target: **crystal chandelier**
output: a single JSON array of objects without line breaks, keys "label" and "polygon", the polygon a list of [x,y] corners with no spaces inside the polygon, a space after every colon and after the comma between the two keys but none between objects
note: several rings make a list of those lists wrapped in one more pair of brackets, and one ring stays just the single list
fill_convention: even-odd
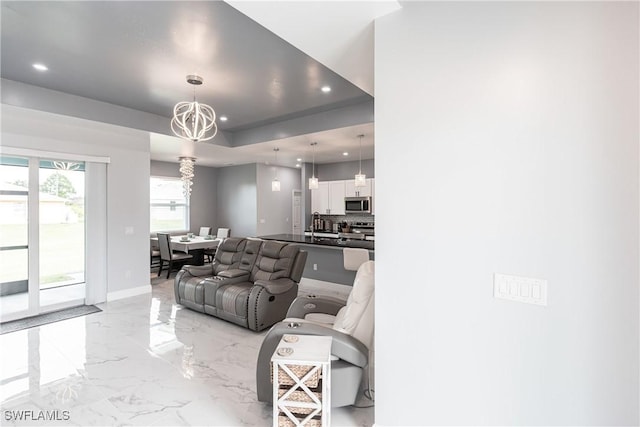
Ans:
[{"label": "crystal chandelier", "polygon": [[277,192],[281,191],[280,182],[277,176],[277,154],[279,150],[279,148],[274,148],[275,156],[275,160],[274,167],[275,171],[274,174],[274,178],[272,182],[272,191]]},{"label": "crystal chandelier", "polygon": [[310,190],[317,189],[318,187],[318,178],[315,177],[315,147],[317,144],[317,142],[313,142],[309,145],[311,145],[313,150],[312,165],[312,176],[313,177],[309,178],[309,182],[308,186]]},{"label": "crystal chandelier", "polygon": [[183,183],[183,193],[185,198],[189,199],[191,194],[193,182],[194,172],[195,158],[191,157],[179,157],[180,165],[179,171],[181,175],[181,179]]},{"label": "crystal chandelier", "polygon": [[179,137],[193,142],[206,141],[211,139],[217,134],[217,126],[215,122],[216,116],[215,111],[208,105],[197,102],[195,96],[195,86],[203,84],[202,77],[195,75],[187,75],[186,79],[188,83],[194,86],[194,96],[192,102],[179,102],[174,106],[173,117],[171,124],[171,128],[175,135]]},{"label": "crystal chandelier", "polygon": [[363,134],[357,136],[360,140],[360,147],[359,152],[360,150],[359,159],[359,173],[355,175],[355,187],[362,187],[366,186],[366,175],[362,173],[361,167],[362,145],[362,139],[364,136]]}]

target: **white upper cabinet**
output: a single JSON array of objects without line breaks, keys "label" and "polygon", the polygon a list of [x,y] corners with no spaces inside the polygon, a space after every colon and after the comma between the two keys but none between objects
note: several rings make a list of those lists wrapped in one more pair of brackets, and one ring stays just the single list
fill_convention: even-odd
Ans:
[{"label": "white upper cabinet", "polygon": [[319,183],[318,189],[311,190],[311,203],[312,213],[317,212],[321,214],[344,215],[345,211],[344,201],[345,195],[345,181],[325,181]]},{"label": "white upper cabinet", "polygon": [[324,215],[328,214],[333,215],[345,215],[345,208],[344,197],[372,197],[371,204],[371,213],[374,214],[375,210],[374,190],[375,182],[375,178],[366,179],[366,186],[362,187],[355,187],[355,180],[323,181],[319,182],[319,188],[311,191],[311,208],[312,212],[317,212]]},{"label": "white upper cabinet", "polygon": [[355,179],[345,180],[345,197],[367,197],[373,195],[372,186],[373,179],[366,179],[366,185],[363,187],[355,187]]},{"label": "white upper cabinet", "polygon": [[321,214],[326,214],[329,207],[329,187],[328,182],[318,182],[318,188],[311,190],[311,207],[312,213],[317,212]]},{"label": "white upper cabinet", "polygon": [[329,214],[336,215],[345,215],[345,181],[329,181]]}]

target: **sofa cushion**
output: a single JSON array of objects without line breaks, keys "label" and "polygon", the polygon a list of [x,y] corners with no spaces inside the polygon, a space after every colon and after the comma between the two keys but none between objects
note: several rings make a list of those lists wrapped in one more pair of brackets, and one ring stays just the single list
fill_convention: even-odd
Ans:
[{"label": "sofa cushion", "polygon": [[238,269],[239,268],[250,273],[253,268],[259,253],[261,246],[263,242],[260,240],[246,240],[246,242],[241,259],[240,260]]},{"label": "sofa cushion", "polygon": [[285,277],[290,277],[293,264],[296,256],[300,250],[298,246],[281,242],[273,241],[266,241],[262,246],[252,273],[251,281],[264,280],[274,280]]},{"label": "sofa cushion", "polygon": [[219,244],[218,248],[217,248],[213,263],[214,275],[216,275],[225,270],[238,268],[246,245],[246,240],[239,238],[227,238]]}]

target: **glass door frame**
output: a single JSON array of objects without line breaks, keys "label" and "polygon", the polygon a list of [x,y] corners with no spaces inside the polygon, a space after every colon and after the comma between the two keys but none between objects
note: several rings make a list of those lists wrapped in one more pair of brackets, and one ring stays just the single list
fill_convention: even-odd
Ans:
[{"label": "glass door frame", "polygon": [[[86,274],[85,278],[85,293],[84,298],[71,300],[47,306],[43,309],[40,303],[40,233],[40,184],[39,180],[40,172],[40,162],[44,157],[35,156],[15,155],[28,160],[28,190],[27,201],[28,207],[27,230],[28,275],[27,279],[28,303],[26,309],[9,313],[10,314],[0,313],[0,322],[4,322],[21,319],[49,312],[84,304],[86,300]],[[85,243],[85,273],[87,264],[87,248]],[[84,233],[86,240],[86,222]]]}]

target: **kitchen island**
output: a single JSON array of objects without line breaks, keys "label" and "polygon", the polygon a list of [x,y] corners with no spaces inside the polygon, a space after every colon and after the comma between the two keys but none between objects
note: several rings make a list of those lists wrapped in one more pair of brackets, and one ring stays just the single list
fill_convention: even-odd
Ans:
[{"label": "kitchen island", "polygon": [[343,239],[328,237],[314,237],[297,234],[276,234],[274,235],[261,236],[260,239],[271,240],[277,240],[286,242],[306,244],[307,245],[316,245],[333,247],[341,249],[345,247],[358,248],[364,248],[373,251],[374,249],[374,240]]},{"label": "kitchen island", "polygon": [[364,240],[342,239],[327,237],[314,237],[297,234],[277,234],[273,235],[260,236],[261,239],[268,240],[275,240],[300,244],[304,250],[308,252],[308,256],[303,274],[303,278],[352,286],[355,278],[355,272],[351,271],[345,270],[343,266],[343,260],[342,249],[346,247],[355,248],[364,248],[369,250],[369,258],[374,260],[374,241],[370,240]]}]

